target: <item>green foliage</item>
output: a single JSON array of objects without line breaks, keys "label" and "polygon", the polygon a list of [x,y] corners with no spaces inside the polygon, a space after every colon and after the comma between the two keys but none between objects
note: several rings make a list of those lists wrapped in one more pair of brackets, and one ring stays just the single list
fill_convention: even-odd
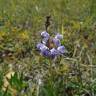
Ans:
[{"label": "green foliage", "polygon": [[[2,72],[0,75],[0,96],[14,96],[12,94],[14,90],[12,91],[13,90],[9,90],[11,89],[9,88],[14,89],[18,92],[19,92],[24,88],[27,86],[27,82],[26,84],[23,80],[23,74],[19,75],[21,74],[15,73],[14,76],[11,76],[11,79],[5,78],[8,80],[9,84],[4,91],[4,83],[7,83],[5,82],[4,81],[4,76]],[[16,94],[17,94],[17,93],[16,92]]]},{"label": "green foliage", "polygon": [[54,83],[53,85],[52,81],[48,81],[50,82],[47,82],[47,85],[46,83],[42,89],[41,88],[42,92],[41,90],[41,96],[56,96],[56,92],[57,94],[56,89],[55,87],[54,89]]},{"label": "green foliage", "polygon": [[10,86],[11,84],[12,88],[16,89],[18,92],[20,91],[27,86],[27,82],[26,84],[23,80],[23,74],[20,74],[20,75],[17,73],[15,73],[14,76],[13,75],[9,81],[8,79]]}]

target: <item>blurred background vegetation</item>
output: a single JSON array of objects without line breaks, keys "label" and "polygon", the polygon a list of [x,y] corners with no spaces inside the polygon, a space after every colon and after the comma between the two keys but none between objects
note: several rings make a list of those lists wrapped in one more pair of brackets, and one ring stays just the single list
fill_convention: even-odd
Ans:
[{"label": "blurred background vegetation", "polygon": [[[1,87],[0,92],[0,96],[17,96],[17,94],[19,94],[18,96],[95,96],[96,94],[96,38],[96,0],[0,0],[0,75],[0,85]],[[62,57],[57,59],[55,63],[55,67],[51,69],[49,64],[53,65],[54,62],[51,61],[39,55],[35,48],[36,44],[40,41],[40,32],[44,31],[45,29],[45,25],[46,16],[49,16],[47,15],[51,15],[51,25],[49,29],[49,32],[57,32],[61,33],[64,37],[64,40],[62,40],[62,44],[64,44],[67,49],[69,53],[66,58]],[[39,86],[38,83],[38,79],[36,79],[40,74],[42,81],[44,84]],[[7,81],[4,79],[8,74],[12,75],[10,80],[8,76]],[[5,80],[9,84],[6,84],[7,88],[4,89]],[[39,90],[41,92],[38,92],[38,88]],[[71,75],[74,74],[74,76]],[[14,75],[11,74],[16,74]],[[28,80],[25,79],[27,78]]]}]

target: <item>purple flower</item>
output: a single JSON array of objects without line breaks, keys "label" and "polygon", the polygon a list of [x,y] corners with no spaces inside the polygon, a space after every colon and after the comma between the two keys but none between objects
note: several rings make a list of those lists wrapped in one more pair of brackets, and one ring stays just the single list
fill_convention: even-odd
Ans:
[{"label": "purple flower", "polygon": [[57,45],[57,47],[61,46],[60,40],[55,38],[53,38],[53,41],[56,47]]},{"label": "purple flower", "polygon": [[55,48],[53,48],[50,50],[51,54],[56,54],[57,56],[58,52]]},{"label": "purple flower", "polygon": [[45,31],[44,30],[41,34],[42,37],[45,38],[49,38],[51,36]]},{"label": "purple flower", "polygon": [[55,37],[55,38],[61,40],[59,39],[63,39],[63,35],[62,35],[58,33],[57,33]]},{"label": "purple flower", "polygon": [[42,41],[42,43],[46,45],[49,38],[43,38]]},{"label": "purple flower", "polygon": [[36,47],[39,51],[40,50],[40,46],[41,47],[45,44],[39,43],[38,43]]},{"label": "purple flower", "polygon": [[55,56],[59,55],[58,50],[57,50],[54,48],[53,47],[50,51],[51,53],[51,57],[54,58],[55,58]]},{"label": "purple flower", "polygon": [[[62,39],[63,38],[63,35],[62,35],[58,33],[56,35],[54,38],[50,37],[50,35],[46,31],[43,31],[41,34],[42,37],[44,38],[42,39],[42,43],[38,43],[37,46],[36,46],[38,50],[40,51],[40,52],[43,56],[49,57],[54,59],[54,58],[63,54],[66,53],[67,51],[64,46],[61,46],[61,42],[60,42],[60,39]],[[48,41],[48,40],[50,40]],[[48,43],[47,43],[48,42]],[[55,45],[55,46],[54,46]]]},{"label": "purple flower", "polygon": [[46,49],[47,50],[41,50],[41,54],[44,56],[45,56],[49,57],[50,55],[50,51]]},{"label": "purple flower", "polygon": [[41,52],[42,50],[46,50],[50,49],[46,46],[44,45],[40,47]]},{"label": "purple flower", "polygon": [[36,47],[37,47],[38,50],[43,50],[48,49],[48,47],[41,43],[38,43]]},{"label": "purple flower", "polygon": [[62,54],[63,54],[67,52],[67,51],[64,46],[60,46],[56,49]]}]

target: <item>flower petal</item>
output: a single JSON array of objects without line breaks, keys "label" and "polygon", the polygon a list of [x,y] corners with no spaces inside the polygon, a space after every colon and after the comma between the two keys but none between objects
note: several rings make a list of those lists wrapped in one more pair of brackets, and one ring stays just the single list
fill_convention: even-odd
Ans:
[{"label": "flower petal", "polygon": [[38,50],[43,50],[48,49],[48,47],[41,43],[38,43],[36,47],[37,47]]},{"label": "flower petal", "polygon": [[50,49],[46,46],[44,45],[40,47],[41,52],[42,50],[46,50]]},{"label": "flower petal", "polygon": [[60,40],[55,38],[53,38],[53,41],[56,47],[57,45],[57,47],[61,46]]},{"label": "flower petal", "polygon": [[49,38],[44,38],[43,40],[42,38],[42,43],[46,45],[48,41]]},{"label": "flower petal", "polygon": [[39,51],[40,50],[40,46],[41,47],[45,44],[39,43],[38,43],[36,47]]},{"label": "flower petal", "polygon": [[50,37],[49,33],[48,33],[45,31],[44,30],[41,34],[42,37],[45,38],[49,38]]},{"label": "flower petal", "polygon": [[60,46],[56,49],[62,54],[63,54],[67,52],[67,51],[64,46]]},{"label": "flower petal", "polygon": [[55,56],[59,55],[58,49],[57,51],[55,48],[53,48],[49,51],[51,52],[51,57],[54,58],[55,58]]},{"label": "flower petal", "polygon": [[41,54],[44,56],[45,56],[49,57],[50,55],[50,51],[46,49],[47,50],[41,50]]},{"label": "flower petal", "polygon": [[63,35],[62,35],[58,33],[57,33],[55,37],[55,38],[61,40],[59,39],[63,39]]}]

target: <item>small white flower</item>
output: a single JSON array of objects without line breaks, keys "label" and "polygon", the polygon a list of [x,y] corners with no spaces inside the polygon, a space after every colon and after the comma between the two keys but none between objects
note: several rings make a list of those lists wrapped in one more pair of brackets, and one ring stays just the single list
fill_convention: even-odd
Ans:
[{"label": "small white flower", "polygon": [[38,85],[41,85],[42,83],[42,81],[39,77],[38,81]]}]

